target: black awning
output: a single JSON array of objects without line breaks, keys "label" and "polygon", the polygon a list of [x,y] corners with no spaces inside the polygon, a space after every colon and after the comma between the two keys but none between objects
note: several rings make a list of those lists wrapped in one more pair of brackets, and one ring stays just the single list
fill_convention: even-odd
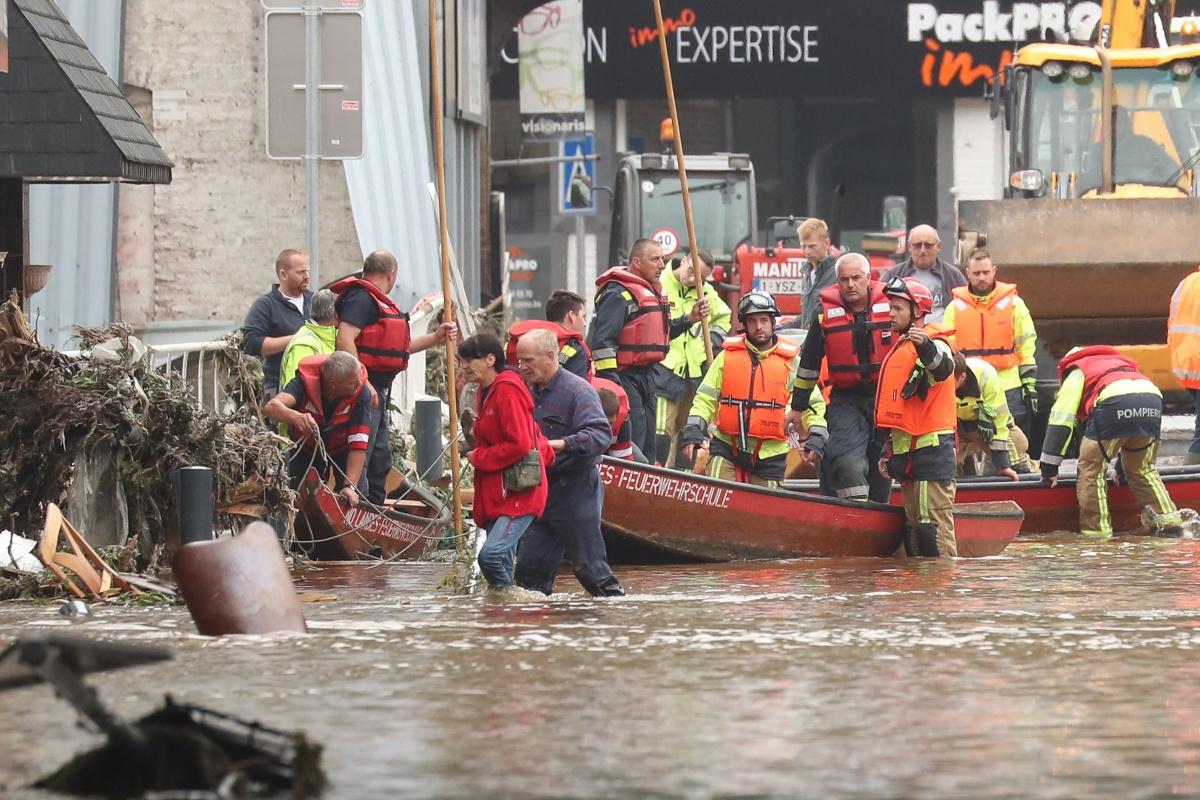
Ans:
[{"label": "black awning", "polygon": [[32,182],[114,180],[141,183],[170,183],[172,163],[132,106],[52,0],[0,0],[8,3],[10,72],[0,74],[0,178],[21,178]]}]

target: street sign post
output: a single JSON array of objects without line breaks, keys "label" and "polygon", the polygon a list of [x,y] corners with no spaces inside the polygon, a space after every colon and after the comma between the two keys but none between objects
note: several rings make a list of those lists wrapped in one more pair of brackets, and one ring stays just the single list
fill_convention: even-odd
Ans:
[{"label": "street sign post", "polygon": [[[594,135],[589,131],[582,137],[563,140],[560,145],[560,155],[563,160],[559,163],[558,204],[560,214],[596,214],[595,187],[595,150]],[[587,198],[580,198],[580,187],[586,187]],[[572,196],[575,191],[574,203]]]},{"label": "street sign post", "polygon": [[310,262],[311,283],[319,286],[319,160],[358,158],[363,154],[362,114],[363,86],[362,49],[362,0],[260,0],[265,10],[266,154],[273,159],[302,159],[306,161],[306,245]]}]

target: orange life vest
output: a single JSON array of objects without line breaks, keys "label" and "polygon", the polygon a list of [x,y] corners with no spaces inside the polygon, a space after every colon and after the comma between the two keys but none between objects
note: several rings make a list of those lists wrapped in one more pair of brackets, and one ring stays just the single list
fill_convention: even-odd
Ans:
[{"label": "orange life vest", "polygon": [[1107,386],[1115,381],[1127,379],[1148,379],[1138,371],[1136,362],[1122,355],[1113,347],[1106,345],[1094,345],[1085,347],[1067,355],[1059,362],[1058,369],[1060,384],[1071,369],[1078,369],[1083,373],[1085,382],[1083,393],[1083,400],[1077,412],[1077,419],[1086,419],[1093,409],[1099,394]]},{"label": "orange life vest", "polygon": [[[521,336],[533,330],[543,329],[552,331],[557,337],[560,350],[570,343],[582,350],[587,356],[590,364],[592,360],[590,351],[582,334],[568,329],[559,324],[543,320],[524,320],[514,323],[508,330],[508,340],[505,353],[509,364],[513,366],[517,365],[516,347]],[[589,375],[594,374],[594,366],[589,368]]]},{"label": "orange life vest", "polygon": [[399,310],[391,298],[372,283],[357,276],[349,276],[336,282],[328,287],[339,297],[351,287],[358,286],[366,290],[376,302],[379,313],[377,321],[362,329],[355,342],[359,360],[369,371],[381,373],[394,373],[406,369],[409,357],[410,338],[409,315]]},{"label": "orange life vest", "polygon": [[616,357],[618,369],[650,365],[663,361],[669,349],[670,339],[670,307],[668,302],[654,286],[644,279],[623,267],[614,267],[605,272],[596,281],[597,297],[609,283],[618,283],[627,290],[636,304],[636,309],[629,314],[619,336]]},{"label": "orange life vest", "polygon": [[1182,385],[1189,389],[1200,389],[1200,267],[1180,283],[1172,298],[1168,323],[1167,341],[1172,370]]},{"label": "orange life vest", "polygon": [[957,348],[964,356],[981,358],[999,371],[1020,365],[1020,357],[1016,350],[1014,322],[1015,300],[1017,296],[1017,286],[1011,283],[997,282],[987,305],[981,307],[978,296],[971,294],[968,287],[957,287],[952,290],[955,308],[954,325]]},{"label": "orange life vest", "polygon": [[819,295],[822,305],[821,326],[824,334],[825,358],[829,370],[828,385],[834,388],[848,388],[863,383],[870,383],[876,381],[881,363],[891,347],[892,339],[889,303],[880,283],[872,281],[869,286],[869,297],[865,327],[870,332],[871,350],[868,361],[863,363],[855,349],[854,343],[856,330],[863,327],[863,323],[856,324],[854,312],[847,308],[836,285],[822,290]]},{"label": "orange life vest", "polygon": [[[302,359],[298,365],[297,376],[301,381],[305,392],[304,403],[295,410],[311,414],[317,422],[326,452],[332,455],[338,455],[349,449],[366,450],[370,431],[367,425],[350,427],[351,415],[363,391],[372,395],[372,404],[376,403],[375,392],[368,380],[366,367],[361,367],[360,375],[362,386],[359,393],[338,399],[332,409],[325,409],[320,372],[329,355],[313,355]],[[296,437],[295,426],[289,426],[289,433],[304,451],[311,452],[315,446],[311,436]]]},{"label": "orange life vest", "polygon": [[[902,392],[917,365],[918,355],[914,344],[907,340],[899,340],[886,357],[880,370],[876,406],[876,425],[882,428],[899,429],[915,437],[940,431],[955,431],[957,424],[957,403],[953,377],[932,384],[923,399],[917,395],[902,398]],[[931,338],[949,342],[954,331],[938,324],[928,324],[923,329]]]},{"label": "orange life vest", "polygon": [[724,359],[721,392],[718,399],[717,428],[736,439],[743,430],[747,436],[762,439],[785,440],[786,436],[784,423],[792,388],[788,380],[791,363],[800,350],[788,341],[779,340],[773,349],[761,358],[750,351],[743,336],[727,337],[723,343]]}]

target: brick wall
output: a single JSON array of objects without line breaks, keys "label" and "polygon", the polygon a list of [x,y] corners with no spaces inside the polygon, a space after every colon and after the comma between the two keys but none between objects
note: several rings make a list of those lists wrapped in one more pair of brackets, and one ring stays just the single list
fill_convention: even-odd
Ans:
[{"label": "brick wall", "polygon": [[[126,0],[124,83],[150,92],[149,120],[154,134],[175,165],[171,185],[155,187],[153,204],[145,204],[145,213],[152,213],[153,249],[148,257],[145,247],[131,247],[130,237],[145,237],[145,220],[123,212],[118,235],[118,252],[139,252],[137,259],[117,261],[121,287],[140,290],[129,307],[134,316],[147,316],[149,320],[242,319],[251,302],[272,283],[274,256],[285,247],[305,247],[305,167],[301,161],[270,161],[265,152],[265,116],[263,10],[259,0],[210,0],[204,4],[158,0]],[[324,162],[321,166],[321,281],[358,269],[361,260],[341,162]],[[148,258],[153,270],[153,282],[145,280]]]}]

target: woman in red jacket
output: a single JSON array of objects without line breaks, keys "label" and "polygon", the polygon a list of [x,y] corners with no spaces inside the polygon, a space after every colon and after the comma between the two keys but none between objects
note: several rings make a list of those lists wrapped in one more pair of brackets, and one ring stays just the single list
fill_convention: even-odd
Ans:
[{"label": "woman in red jacket", "polygon": [[[546,467],[555,457],[533,416],[533,400],[529,390],[516,371],[507,368],[503,347],[497,337],[487,334],[477,334],[464,341],[457,350],[465,381],[479,384],[478,414],[473,431],[475,444],[468,456],[475,469],[473,515],[478,526],[487,529],[487,539],[478,557],[479,567],[491,587],[501,589],[512,586],[514,558],[520,538],[535,518],[543,513],[547,497]],[[506,490],[503,474],[504,469],[520,461],[534,447],[540,451],[542,466],[541,482],[532,489],[516,492]]]}]

